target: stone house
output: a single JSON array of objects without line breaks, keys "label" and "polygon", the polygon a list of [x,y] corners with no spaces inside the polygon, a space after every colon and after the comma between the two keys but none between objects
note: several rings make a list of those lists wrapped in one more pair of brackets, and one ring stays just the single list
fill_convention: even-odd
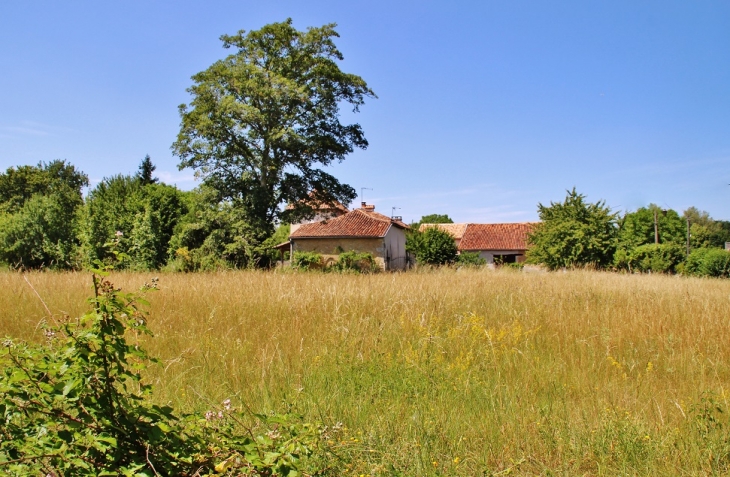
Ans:
[{"label": "stone house", "polygon": [[340,253],[348,251],[365,252],[372,254],[377,264],[384,270],[402,270],[407,268],[408,260],[405,248],[406,232],[409,228],[399,217],[388,217],[375,211],[374,206],[363,203],[362,207],[326,220],[293,225],[288,245],[292,255],[298,251],[315,252],[321,254],[326,265],[336,262]]}]

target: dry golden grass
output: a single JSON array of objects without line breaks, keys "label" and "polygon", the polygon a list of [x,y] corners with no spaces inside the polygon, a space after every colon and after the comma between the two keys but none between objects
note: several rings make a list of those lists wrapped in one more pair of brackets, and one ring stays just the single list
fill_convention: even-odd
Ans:
[{"label": "dry golden grass", "polygon": [[[730,380],[730,281],[661,276],[633,276],[594,272],[536,273],[444,270],[430,273],[384,274],[366,276],[306,273],[234,272],[160,275],[160,290],[150,295],[150,325],[156,336],[145,345],[162,363],[149,371],[160,401],[196,410],[231,397],[259,411],[293,409],[310,419],[345,423],[359,451],[353,458],[353,473],[420,475],[487,475],[501,471],[531,475],[683,475],[725,474],[730,466],[730,422],[727,417]],[[41,340],[37,325],[47,312],[20,274],[0,273],[0,334]],[[53,313],[81,314],[91,289],[88,273],[31,274],[27,277]],[[111,281],[127,290],[136,289],[154,274],[115,274]]]}]

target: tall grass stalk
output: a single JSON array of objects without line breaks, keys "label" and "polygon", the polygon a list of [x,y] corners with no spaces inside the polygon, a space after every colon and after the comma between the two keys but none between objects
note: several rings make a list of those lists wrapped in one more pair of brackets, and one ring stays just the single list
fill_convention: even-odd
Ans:
[{"label": "tall grass stalk", "polygon": [[[353,475],[487,475],[491,473],[591,475],[669,475],[726,474],[730,469],[730,427],[728,397],[730,385],[730,281],[660,276],[634,276],[594,272],[544,273],[472,270],[444,270],[420,273],[364,275],[254,272],[161,275],[159,291],[150,296],[152,338],[144,338],[151,355],[161,358],[161,366],[148,370],[155,382],[157,400],[195,411],[230,397],[257,411],[292,409],[312,419],[345,423],[351,445]],[[37,325],[48,313],[20,274],[0,273],[0,335],[42,340]],[[81,315],[90,291],[91,279],[84,273],[41,273],[26,276],[54,314]],[[110,277],[116,285],[135,289],[153,275],[128,273]]]}]

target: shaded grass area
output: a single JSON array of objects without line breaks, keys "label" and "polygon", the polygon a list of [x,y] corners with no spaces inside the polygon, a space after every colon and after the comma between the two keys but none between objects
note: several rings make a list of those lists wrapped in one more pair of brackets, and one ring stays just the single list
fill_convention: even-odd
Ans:
[{"label": "shaded grass area", "polygon": [[[675,475],[726,474],[730,468],[730,427],[728,397],[730,382],[730,282],[718,280],[580,272],[541,274],[509,271],[445,270],[427,273],[360,275],[247,272],[160,275],[160,290],[150,296],[150,326],[157,336],[144,344],[162,362],[148,375],[157,388],[156,399],[188,409],[204,410],[228,397],[258,411],[294,411],[332,425],[342,421],[346,430],[339,444],[355,475],[486,475],[502,473],[533,475]],[[42,340],[37,325],[46,311],[20,274],[0,273],[0,334]],[[80,315],[92,284],[86,273],[27,275],[52,312]],[[115,284],[131,290],[150,280],[153,274],[119,274],[111,277]]]}]

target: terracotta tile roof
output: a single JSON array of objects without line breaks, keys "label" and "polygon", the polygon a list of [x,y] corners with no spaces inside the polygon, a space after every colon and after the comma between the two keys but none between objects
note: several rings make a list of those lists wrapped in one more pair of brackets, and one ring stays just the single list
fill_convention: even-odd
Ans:
[{"label": "terracotta tile roof", "polygon": [[419,231],[423,232],[427,229],[432,227],[436,227],[450,234],[454,239],[458,240],[462,239],[468,224],[464,223],[445,223],[441,224],[420,224]]},{"label": "terracotta tile roof", "polygon": [[469,223],[458,247],[460,250],[470,251],[483,250],[526,250],[528,247],[527,238],[528,234],[536,224],[534,223],[513,223],[491,224],[475,224]]},{"label": "terracotta tile roof", "polygon": [[359,209],[360,212],[363,212],[372,217],[377,219],[391,222],[397,226],[404,229],[410,229],[410,227],[406,224],[400,220],[394,220],[387,216],[374,211],[374,206],[372,206],[372,209]]},{"label": "terracotta tile roof", "polygon": [[302,225],[293,232],[289,237],[294,238],[337,237],[370,237],[375,238],[384,237],[391,225],[401,228],[408,229],[407,225],[400,221],[394,221],[385,215],[360,209],[356,209],[333,219]]}]

